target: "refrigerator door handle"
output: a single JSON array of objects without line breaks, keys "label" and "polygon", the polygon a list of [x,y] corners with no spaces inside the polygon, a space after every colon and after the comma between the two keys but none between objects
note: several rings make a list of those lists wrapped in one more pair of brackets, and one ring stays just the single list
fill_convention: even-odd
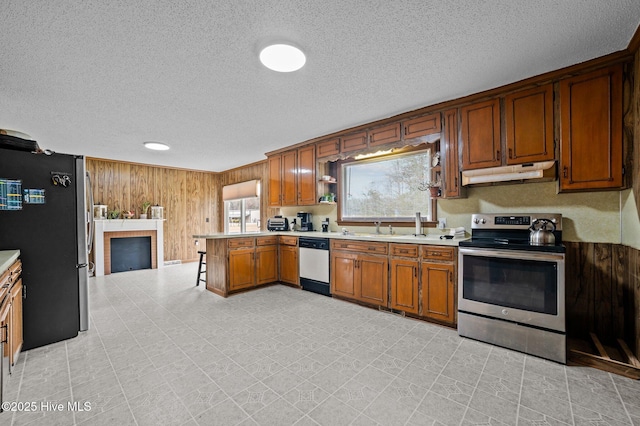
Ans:
[{"label": "refrigerator door handle", "polygon": [[88,264],[86,263],[80,263],[82,264],[77,264],[76,267],[78,269],[83,268],[88,266]]}]

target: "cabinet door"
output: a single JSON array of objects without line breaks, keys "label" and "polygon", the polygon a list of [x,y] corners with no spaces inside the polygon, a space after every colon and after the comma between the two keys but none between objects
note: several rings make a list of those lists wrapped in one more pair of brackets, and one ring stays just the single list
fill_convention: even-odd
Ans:
[{"label": "cabinet door", "polygon": [[331,253],[331,290],[333,294],[350,298],[356,298],[355,285],[356,260],[357,256],[356,254],[346,253],[337,251]]},{"label": "cabinet door", "polygon": [[252,247],[251,249],[245,249],[229,250],[229,290],[235,290],[254,286],[255,278],[255,251]]},{"label": "cabinet door", "polygon": [[366,130],[361,132],[355,133],[342,137],[341,142],[341,147],[340,151],[344,153],[349,152],[355,151],[367,148],[367,134]]},{"label": "cabinet door", "polygon": [[418,273],[419,265],[417,261],[402,259],[392,259],[390,264],[391,278],[391,293],[390,298],[391,308],[396,309],[415,314],[419,314],[419,303]]},{"label": "cabinet door", "polygon": [[293,151],[288,151],[282,154],[282,206],[293,206],[297,204],[297,153],[294,149]]},{"label": "cabinet door", "polygon": [[519,164],[531,162],[554,160],[553,109],[553,88],[552,84],[539,87],[511,94],[505,97],[505,110],[507,159],[506,164]]},{"label": "cabinet door", "polygon": [[317,153],[317,157],[320,158],[331,156],[338,155],[340,151],[340,138],[336,138],[317,143],[316,147]]},{"label": "cabinet door", "polygon": [[388,306],[388,261],[387,257],[371,256],[358,255],[356,268],[357,268],[356,274],[357,278],[356,296],[361,300],[365,302],[383,306]]},{"label": "cabinet door", "polygon": [[18,279],[11,289],[11,335],[11,350],[10,359],[11,365],[15,365],[23,344],[23,305],[22,301],[23,295],[23,289],[22,280]]},{"label": "cabinet door", "polygon": [[389,125],[383,126],[369,131],[369,147],[375,147],[382,146],[400,141],[401,139],[400,123],[394,123]]},{"label": "cabinet door", "polygon": [[461,196],[460,180],[459,175],[460,175],[458,141],[458,117],[456,108],[445,112],[445,134],[443,151],[444,155],[445,178],[444,181],[444,198],[455,198]]},{"label": "cabinet door", "polygon": [[404,139],[410,139],[440,133],[441,129],[441,124],[440,113],[419,117],[403,122],[404,128]]},{"label": "cabinet door", "polygon": [[501,166],[500,137],[500,119],[499,100],[495,99],[488,101],[466,106],[460,109],[461,121],[462,164],[464,170]]},{"label": "cabinet door", "polygon": [[269,246],[261,246],[256,248],[256,283],[257,285],[275,282],[278,280],[277,258],[278,252],[276,244]]},{"label": "cabinet door", "polygon": [[280,245],[280,281],[296,285],[300,284],[299,283],[298,260],[298,246]]},{"label": "cabinet door", "polygon": [[560,115],[561,119],[560,164],[560,191],[573,190],[619,188],[623,186],[622,131],[623,120],[622,113],[622,66],[620,65],[560,81]]},{"label": "cabinet door", "polygon": [[297,205],[312,205],[317,204],[316,191],[317,186],[316,173],[316,168],[315,147],[313,145],[298,149],[297,169],[298,189]]},{"label": "cabinet door", "polygon": [[282,172],[282,157],[279,155],[275,155],[268,158],[268,171],[269,175],[268,186],[268,206],[282,206],[282,197],[281,186],[282,182],[281,178]]},{"label": "cabinet door", "polygon": [[449,323],[455,323],[455,311],[456,307],[455,302],[454,269],[454,264],[422,262],[421,266],[422,300],[422,316],[438,320]]}]

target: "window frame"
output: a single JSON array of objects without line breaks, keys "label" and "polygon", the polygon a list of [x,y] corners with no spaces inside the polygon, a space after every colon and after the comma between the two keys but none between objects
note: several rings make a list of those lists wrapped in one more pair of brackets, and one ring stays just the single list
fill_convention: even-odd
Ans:
[{"label": "window frame", "polygon": [[[373,226],[373,221],[382,221],[384,226],[390,225],[394,227],[415,227],[415,218],[402,218],[404,219],[394,218],[391,222],[388,218],[342,219],[342,207],[341,203],[343,199],[343,177],[342,175],[343,165],[351,163],[366,161],[366,159],[361,159],[350,158],[337,161],[337,170],[336,172],[338,180],[337,197],[337,223],[341,226]],[[417,146],[405,147],[394,150],[392,153],[375,158],[380,159],[386,158],[391,159],[394,157],[411,153],[417,153],[427,149],[431,149],[433,155],[437,150],[437,144],[430,143],[428,144],[421,144]],[[436,227],[438,223],[437,216],[437,198],[429,196],[429,201],[431,204],[432,217],[430,221],[422,219],[423,227]]]}]

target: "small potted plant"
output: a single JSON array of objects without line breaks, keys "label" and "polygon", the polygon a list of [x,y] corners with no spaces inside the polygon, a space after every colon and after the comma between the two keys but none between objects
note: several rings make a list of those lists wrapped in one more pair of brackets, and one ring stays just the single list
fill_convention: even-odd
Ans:
[{"label": "small potted plant", "polygon": [[120,210],[111,210],[113,211],[109,211],[107,215],[108,219],[118,219],[120,215]]},{"label": "small potted plant", "polygon": [[428,189],[430,193],[430,197],[433,198],[437,198],[439,195],[441,183],[440,179],[436,181],[429,181],[421,184],[418,188],[421,191],[425,191]]},{"label": "small potted plant", "polygon": [[147,212],[150,206],[151,206],[151,202],[147,201],[146,201],[142,203],[141,210],[140,219],[147,219]]}]

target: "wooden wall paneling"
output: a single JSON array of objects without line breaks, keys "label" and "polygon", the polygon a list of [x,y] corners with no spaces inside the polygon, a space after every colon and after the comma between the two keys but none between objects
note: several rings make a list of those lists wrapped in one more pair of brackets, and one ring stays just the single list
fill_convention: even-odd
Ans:
[{"label": "wooden wall paneling", "polygon": [[593,251],[592,246],[582,244],[575,242],[566,242],[566,288],[567,332],[572,337],[586,337],[593,324],[593,310],[594,292],[592,280],[593,258]]},{"label": "wooden wall paneling", "polygon": [[635,349],[635,353],[636,357],[640,357],[640,250],[631,247],[627,247],[627,282],[630,283],[630,310],[627,316],[626,315],[629,325],[628,331],[629,338],[628,340],[632,349]]},{"label": "wooden wall paneling", "polygon": [[593,282],[594,293],[593,310],[593,329],[599,337],[617,337],[617,335],[611,335],[618,330],[613,329],[613,311],[612,260],[612,253],[611,244],[607,243],[595,243],[593,246]]},{"label": "wooden wall paneling", "polygon": [[633,191],[636,202],[638,214],[640,217],[640,131],[640,49],[635,53],[634,68],[634,73],[635,77],[633,83],[633,122],[633,148],[632,167],[629,171],[633,177],[632,179]]},{"label": "wooden wall paneling", "polygon": [[[628,318],[629,313],[633,312],[633,287],[628,279],[628,268],[629,252],[627,247],[620,244],[612,244],[612,265],[611,269],[612,281],[612,314],[613,328],[617,337],[621,337],[626,339],[629,344],[634,340],[629,340],[630,334],[628,329],[632,323],[632,318]],[[631,349],[634,345],[629,345]]]},{"label": "wooden wall paneling", "polygon": [[162,179],[164,189],[162,197],[166,220],[165,225],[165,261],[172,260],[182,259],[182,255],[185,251],[184,242],[186,215],[185,188],[186,172],[183,170],[167,169],[163,169]]},{"label": "wooden wall paneling", "polygon": [[198,260],[198,252],[199,248],[194,243],[192,235],[206,232],[205,225],[205,218],[207,202],[206,179],[206,175],[200,172],[188,171],[186,175],[185,195],[186,199],[186,232],[183,237],[186,250],[184,259],[195,261]]},{"label": "wooden wall paneling", "polygon": [[[143,202],[147,201],[156,204],[153,179],[155,174],[152,167],[143,165],[133,164],[130,167],[130,188],[131,192],[129,198],[126,202],[124,209],[134,211],[137,219],[142,212],[143,214],[141,207]],[[150,216],[150,208],[147,212]]]}]

